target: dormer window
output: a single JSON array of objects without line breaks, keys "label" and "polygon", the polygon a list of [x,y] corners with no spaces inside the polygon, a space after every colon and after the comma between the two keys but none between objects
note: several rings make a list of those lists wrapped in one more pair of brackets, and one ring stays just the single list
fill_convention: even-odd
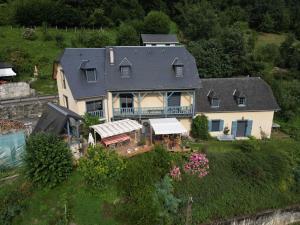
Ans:
[{"label": "dormer window", "polygon": [[220,100],[217,98],[212,98],[211,101],[211,107],[214,108],[218,108],[220,104]]},{"label": "dormer window", "polygon": [[211,108],[219,108],[220,104],[220,99],[219,97],[214,90],[210,90],[207,95],[208,99],[210,103]]},{"label": "dormer window", "polygon": [[238,106],[245,106],[246,104],[246,98],[245,97],[241,97],[239,98],[238,99]]},{"label": "dormer window", "polygon": [[175,69],[176,77],[182,77],[183,75],[183,66],[176,66]]},{"label": "dormer window", "polygon": [[87,82],[96,82],[97,78],[96,69],[92,68],[88,69],[86,69],[85,72]]},{"label": "dormer window", "polygon": [[184,73],[184,64],[176,57],[173,61],[172,65],[173,67],[175,72],[175,76],[178,77],[183,77]]},{"label": "dormer window", "polygon": [[128,78],[130,77],[132,64],[129,60],[125,57],[121,62],[119,65],[120,69],[121,77],[124,78]]},{"label": "dormer window", "polygon": [[235,99],[238,106],[241,107],[246,106],[246,96],[242,91],[235,89],[233,93],[233,95]]}]

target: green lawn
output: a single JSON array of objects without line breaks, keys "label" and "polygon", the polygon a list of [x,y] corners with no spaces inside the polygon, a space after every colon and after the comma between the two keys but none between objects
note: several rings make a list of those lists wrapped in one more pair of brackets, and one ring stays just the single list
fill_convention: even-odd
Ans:
[{"label": "green lawn", "polygon": [[100,191],[94,190],[90,187],[86,186],[81,176],[78,172],[74,172],[73,174],[67,182],[53,189],[44,189],[35,191],[30,199],[28,199],[27,206],[23,213],[14,220],[13,224],[23,225],[32,224],[32,225],[37,224],[42,225],[55,224],[56,220],[59,216],[64,215],[65,205],[67,205],[67,209],[71,216],[70,221],[71,221],[78,225],[113,225],[117,224],[115,220],[108,213],[104,214],[107,209],[105,209],[105,203],[112,203],[117,198],[114,187],[110,187],[105,191]]},{"label": "green lawn", "polygon": [[265,33],[264,33],[258,33],[258,35],[256,43],[256,48],[268,44],[274,44],[278,46],[285,40],[286,35],[284,34]]}]

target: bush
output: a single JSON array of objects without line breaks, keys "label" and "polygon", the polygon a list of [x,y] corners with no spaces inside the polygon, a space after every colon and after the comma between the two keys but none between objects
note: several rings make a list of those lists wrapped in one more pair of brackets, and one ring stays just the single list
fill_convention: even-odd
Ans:
[{"label": "bush", "polygon": [[96,116],[90,115],[89,113],[85,113],[84,117],[83,115],[84,120],[83,127],[83,132],[82,132],[84,137],[87,138],[88,138],[89,133],[90,129],[90,126],[96,125],[100,123],[99,120],[100,119]]},{"label": "bush", "polygon": [[65,39],[63,34],[56,34],[54,38],[55,38],[56,43],[57,47],[62,48],[66,47],[65,46],[64,41]]},{"label": "bush", "polygon": [[34,29],[28,28],[27,28],[23,31],[22,36],[23,38],[27,40],[31,40],[32,41],[37,39],[37,36]]},{"label": "bush", "polygon": [[96,148],[90,147],[88,148],[88,152],[86,157],[80,159],[79,164],[79,169],[82,173],[87,183],[99,188],[103,188],[109,183],[116,180],[120,177],[121,173],[125,167],[125,164],[121,158],[113,151],[108,151],[102,147],[98,146]]},{"label": "bush", "polygon": [[206,116],[204,115],[199,115],[195,117],[192,122],[191,133],[192,131],[192,136],[197,139],[206,140],[210,139],[209,138],[208,125],[208,121]]},{"label": "bush", "polygon": [[138,35],[136,31],[132,26],[124,24],[121,24],[118,30],[117,39],[117,45],[124,46],[135,46],[139,44],[139,39]]},{"label": "bush", "polygon": [[30,180],[35,184],[39,186],[46,186],[53,187],[60,183],[68,178],[72,171],[72,155],[70,150],[64,142],[56,136],[52,134],[40,133],[38,134],[34,134],[30,136],[26,143],[25,162],[26,173]]},{"label": "bush", "polygon": [[246,141],[238,141],[237,143],[238,147],[242,150],[240,151],[246,152],[250,152],[260,150],[260,147],[258,142],[254,140],[252,141],[244,140]]},{"label": "bush", "polygon": [[19,187],[15,189],[10,191],[9,193],[5,195],[3,199],[0,200],[0,224],[5,225],[11,225],[14,218],[15,217],[21,213],[26,206],[25,200],[31,195],[31,187],[28,183],[24,183]]},{"label": "bush", "polygon": [[145,33],[154,34],[168,34],[170,31],[170,27],[171,21],[169,17],[164,13],[160,11],[152,11],[148,13],[144,20],[144,31]]},{"label": "bush", "polygon": [[84,40],[83,41],[84,46],[90,48],[100,48],[108,46],[114,44],[111,41],[109,36],[106,32],[102,31],[103,32],[99,32],[91,34],[90,36],[86,36]]}]

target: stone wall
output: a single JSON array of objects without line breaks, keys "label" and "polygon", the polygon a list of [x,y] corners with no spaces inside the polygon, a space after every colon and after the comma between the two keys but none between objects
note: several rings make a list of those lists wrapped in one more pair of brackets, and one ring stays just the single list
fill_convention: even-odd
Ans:
[{"label": "stone wall", "polygon": [[0,101],[0,118],[3,119],[24,120],[29,119],[33,119],[37,118],[41,115],[45,108],[48,102],[58,103],[58,97],[56,96],[44,96],[46,97],[41,97],[27,98],[15,100],[5,101]]},{"label": "stone wall", "polygon": [[18,98],[22,98],[34,95],[34,90],[29,87],[31,86],[27,83],[23,82],[14,82],[12,83],[1,84],[0,87],[0,100],[11,99]]},{"label": "stone wall", "polygon": [[298,222],[300,222],[300,205],[295,205],[297,206],[293,206],[283,209],[273,210],[269,210],[253,215],[241,217],[234,218],[226,221],[219,221],[211,223],[209,224],[212,225],[285,225],[292,224]]}]

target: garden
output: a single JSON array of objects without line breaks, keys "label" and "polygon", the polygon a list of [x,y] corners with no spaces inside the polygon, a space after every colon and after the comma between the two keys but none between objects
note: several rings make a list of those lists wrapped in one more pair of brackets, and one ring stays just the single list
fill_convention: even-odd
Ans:
[{"label": "garden", "polygon": [[24,167],[18,169],[19,177],[13,180],[2,182],[0,192],[0,224],[7,224],[83,224],[185,224],[187,220],[192,224],[196,224],[225,219],[240,215],[250,214],[267,209],[279,208],[298,203],[300,199],[300,146],[298,142],[292,139],[274,139],[260,141],[256,140],[233,142],[219,142],[215,140],[188,142],[192,150],[190,153],[175,153],[167,152],[162,146],[155,146],[152,151],[130,158],[122,158],[112,151],[108,151],[99,146],[95,148],[89,148],[87,155],[74,165],[68,150],[58,138],[51,135],[40,134],[31,136],[27,142],[27,150]]}]

